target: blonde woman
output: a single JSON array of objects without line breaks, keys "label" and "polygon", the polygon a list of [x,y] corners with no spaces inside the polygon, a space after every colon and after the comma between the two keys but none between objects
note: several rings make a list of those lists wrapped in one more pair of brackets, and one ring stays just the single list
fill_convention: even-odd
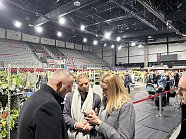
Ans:
[{"label": "blonde woman", "polygon": [[91,125],[95,125],[97,127],[95,127],[99,135],[95,138],[98,139],[132,139],[134,138],[135,130],[135,111],[133,107],[133,105],[130,99],[126,89],[124,87],[119,77],[113,74],[108,73],[110,74],[106,74],[101,78],[100,85],[103,91],[104,98],[103,100],[103,104],[101,108],[98,117],[95,111],[91,111],[85,118]]}]

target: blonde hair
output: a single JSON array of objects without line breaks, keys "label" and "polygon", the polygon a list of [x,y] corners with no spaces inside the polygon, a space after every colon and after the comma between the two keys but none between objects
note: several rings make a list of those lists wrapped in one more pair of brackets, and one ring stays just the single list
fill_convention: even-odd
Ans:
[{"label": "blonde hair", "polygon": [[103,75],[100,82],[103,83],[105,83],[108,87],[109,92],[108,94],[108,98],[107,102],[106,109],[109,114],[111,114],[114,109],[119,109],[123,104],[127,102],[131,102],[130,98],[129,97],[128,93],[125,87],[124,88],[124,84],[120,81],[122,80],[117,76],[113,74],[109,73]]},{"label": "blonde hair", "polygon": [[78,84],[80,79],[85,78],[87,78],[89,80],[88,76],[86,74],[82,73],[78,75],[76,79],[76,83]]}]

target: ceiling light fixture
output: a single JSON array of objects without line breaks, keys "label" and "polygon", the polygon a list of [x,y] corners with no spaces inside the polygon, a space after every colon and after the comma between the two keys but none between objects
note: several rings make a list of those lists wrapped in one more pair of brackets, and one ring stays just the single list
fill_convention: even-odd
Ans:
[{"label": "ceiling light fixture", "polygon": [[118,48],[118,50],[121,50],[122,47],[121,44]]},{"label": "ceiling light fixture", "polygon": [[104,47],[107,46],[106,42],[105,44],[104,42]]},{"label": "ceiling light fixture", "polygon": [[87,42],[87,38],[84,38],[83,41],[85,44]]},{"label": "ceiling light fixture", "polygon": [[62,36],[62,32],[58,31],[57,34],[58,37],[61,37]]},{"label": "ceiling light fixture", "polygon": [[14,26],[18,28],[20,28],[22,25],[23,24],[19,21],[14,21]]},{"label": "ceiling light fixture", "polygon": [[142,44],[140,44],[139,43],[138,48],[141,48],[142,46]]},{"label": "ceiling light fixture", "polygon": [[121,39],[121,37],[117,37],[116,40],[118,43]]},{"label": "ceiling light fixture", "polygon": [[38,26],[36,26],[35,29],[38,33],[42,33],[43,29],[42,27]]},{"label": "ceiling light fixture", "polygon": [[81,25],[80,27],[81,31],[84,31],[85,29],[85,25]]},{"label": "ceiling light fixture", "polygon": [[135,46],[136,44],[137,43],[133,42],[132,41],[131,46]]},{"label": "ceiling light fixture", "polygon": [[79,7],[81,5],[80,0],[76,0],[74,3],[74,6]]},{"label": "ceiling light fixture", "polygon": [[64,25],[66,21],[65,18],[61,17],[60,17],[58,21],[61,25]]},{"label": "ceiling light fixture", "polygon": [[104,36],[106,39],[110,39],[111,33],[112,32],[106,32],[105,31]]},{"label": "ceiling light fixture", "polygon": [[114,48],[116,46],[112,45],[111,44],[111,48]]},{"label": "ceiling light fixture", "polygon": [[97,39],[96,41],[95,39],[93,42],[93,45],[97,45],[98,43]]}]

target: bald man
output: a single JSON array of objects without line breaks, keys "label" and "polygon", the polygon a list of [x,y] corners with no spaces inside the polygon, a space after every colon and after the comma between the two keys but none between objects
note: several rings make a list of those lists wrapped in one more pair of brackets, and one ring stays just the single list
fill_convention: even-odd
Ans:
[{"label": "bald man", "polygon": [[17,139],[67,139],[67,131],[63,116],[63,109],[61,106],[62,101],[63,103],[64,98],[67,93],[72,91],[73,82],[74,80],[73,75],[67,70],[61,69],[56,71],[55,71],[51,77],[48,81],[47,85],[43,85],[40,89],[25,102],[22,109],[21,110],[18,123],[18,134]]},{"label": "bald man", "polygon": [[178,139],[186,139],[186,130],[185,132],[186,128],[186,73],[185,71],[179,81],[177,93],[181,96],[182,96],[182,103],[181,101],[182,105],[181,106],[182,110],[182,114],[181,125],[181,129],[179,134],[177,138]]}]

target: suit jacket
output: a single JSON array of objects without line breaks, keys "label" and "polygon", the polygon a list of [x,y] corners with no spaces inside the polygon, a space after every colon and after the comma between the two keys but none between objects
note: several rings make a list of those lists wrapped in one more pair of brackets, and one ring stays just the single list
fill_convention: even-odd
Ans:
[{"label": "suit jacket", "polygon": [[[71,115],[71,106],[73,95],[73,93],[69,93],[66,97],[64,108],[63,114],[65,119],[65,124],[66,122],[67,127],[73,130],[75,130],[74,125],[77,121],[74,120]],[[96,107],[97,109],[98,107],[98,112],[101,106],[101,100],[100,96],[95,93],[93,93],[93,102],[92,107],[94,111]],[[95,132],[93,131],[89,133],[91,134],[89,135],[95,136]]]},{"label": "suit jacket", "polygon": [[115,110],[109,115],[106,118],[100,125],[101,126],[96,127],[97,131],[99,135],[99,136],[96,137],[96,139],[133,139],[135,134],[135,111],[133,107],[132,103],[124,103],[119,109]]},{"label": "suit jacket", "polygon": [[182,107],[182,114],[181,125],[181,129],[179,134],[177,138],[178,139],[186,139],[186,130],[185,132],[186,128],[186,104],[184,104],[180,107]]},{"label": "suit jacket", "polygon": [[64,100],[48,85],[43,85],[41,89],[39,90],[28,99],[24,104],[21,110],[18,123],[18,139],[67,139],[67,131],[62,112],[61,102]]}]

